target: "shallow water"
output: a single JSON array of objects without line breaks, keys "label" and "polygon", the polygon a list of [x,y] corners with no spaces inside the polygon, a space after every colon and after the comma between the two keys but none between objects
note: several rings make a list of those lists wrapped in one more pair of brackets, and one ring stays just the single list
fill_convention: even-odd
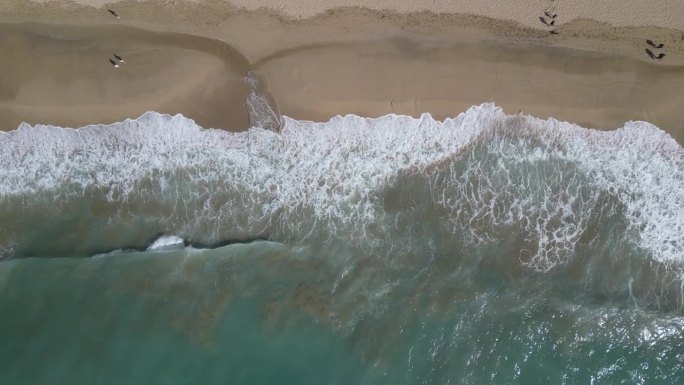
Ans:
[{"label": "shallow water", "polygon": [[[256,128],[242,134],[203,129],[183,117],[149,113],[136,120],[76,130],[29,125],[0,136],[0,250],[5,261],[0,264],[0,324],[0,380],[4,383],[340,383],[393,384],[678,383],[684,380],[683,258],[684,254],[684,150],[665,133],[648,123],[634,122],[615,132],[593,131],[565,123],[504,114],[492,105],[481,105],[445,122],[397,116],[368,119],[347,115],[323,124],[286,119],[281,134]],[[174,234],[197,247],[230,244],[213,249],[184,247],[145,250],[159,234]]]}]

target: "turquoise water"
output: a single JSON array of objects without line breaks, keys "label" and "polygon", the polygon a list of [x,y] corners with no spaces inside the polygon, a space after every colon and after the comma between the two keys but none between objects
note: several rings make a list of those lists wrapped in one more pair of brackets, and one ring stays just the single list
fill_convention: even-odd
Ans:
[{"label": "turquoise water", "polygon": [[[161,384],[216,383],[243,384],[676,384],[684,382],[683,258],[684,254],[684,150],[665,133],[646,123],[631,123],[616,132],[597,132],[564,123],[505,115],[493,105],[482,105],[445,122],[394,116],[371,120],[347,115],[322,124],[287,119],[281,134],[259,129],[237,134],[201,129],[185,118],[151,114],[124,123],[75,130],[25,126],[0,138],[0,219],[0,384]],[[159,249],[151,242],[162,233],[184,238],[186,246]]]},{"label": "turquoise water", "polygon": [[229,259],[265,253],[254,248],[243,250],[228,249],[213,253],[201,252],[189,257],[185,255],[147,255],[141,254],[82,260],[77,259],[31,260],[11,262],[5,268],[9,270],[0,306],[6,315],[0,323],[4,331],[1,359],[3,383],[76,383],[178,384],[223,381],[239,383],[317,382],[324,378],[327,382],[358,381],[361,371],[360,361],[344,348],[341,338],[328,331],[301,311],[293,311],[289,319],[268,321],[264,313],[265,293],[240,294],[238,290],[247,288],[230,281],[241,279],[214,270],[237,268]]}]

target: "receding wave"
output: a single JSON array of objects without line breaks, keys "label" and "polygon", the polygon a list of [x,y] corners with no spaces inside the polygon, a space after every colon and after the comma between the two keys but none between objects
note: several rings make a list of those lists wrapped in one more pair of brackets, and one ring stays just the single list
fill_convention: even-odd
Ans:
[{"label": "receding wave", "polygon": [[556,266],[587,262],[588,255],[600,255],[607,261],[630,259],[674,273],[684,259],[684,149],[659,128],[644,122],[630,122],[616,131],[597,131],[558,121],[506,115],[492,104],[483,104],[442,122],[425,113],[419,118],[391,115],[378,118],[338,116],[323,124],[285,118],[281,133],[258,128],[236,133],[199,127],[191,119],[148,112],[137,119],[76,129],[23,124],[17,130],[1,134],[0,201],[0,250],[2,257],[85,255],[131,246],[145,247],[159,234],[174,234],[192,243],[215,244],[228,240],[264,238],[282,242],[342,242],[380,257],[419,250],[459,248],[465,250],[505,249],[509,262],[536,271],[550,271]]}]

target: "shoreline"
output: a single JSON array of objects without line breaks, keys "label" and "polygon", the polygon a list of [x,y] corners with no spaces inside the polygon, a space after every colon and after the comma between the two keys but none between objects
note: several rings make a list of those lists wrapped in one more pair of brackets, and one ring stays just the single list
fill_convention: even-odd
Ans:
[{"label": "shoreline", "polygon": [[[71,29],[47,45],[57,46],[91,44],[102,52],[93,36],[117,35],[106,39],[112,48],[120,46],[141,55],[123,69],[132,74],[117,87],[124,89],[144,80],[148,85],[129,92],[127,108],[101,83],[103,75],[111,86],[110,69],[97,63],[90,73],[68,70],[72,100],[65,100],[72,109],[46,104],[44,99],[36,98],[42,87],[25,79],[5,88],[33,89],[33,94],[23,91],[23,99],[4,97],[0,102],[0,122],[6,130],[20,120],[31,123],[84,125],[136,117],[149,110],[165,113],[181,113],[206,127],[240,130],[247,128],[244,104],[245,86],[242,78],[248,68],[264,79],[284,115],[301,120],[326,121],[336,115],[352,114],[375,117],[391,113],[416,116],[426,111],[439,120],[459,114],[471,106],[493,101],[509,115],[521,111],[543,119],[551,117],[590,128],[615,129],[634,119],[655,124],[684,144],[684,113],[679,111],[680,91],[684,86],[684,44],[676,44],[682,32],[655,27],[615,27],[592,20],[575,20],[558,26],[559,36],[514,22],[470,15],[421,13],[399,14],[353,8],[336,9],[299,21],[264,9],[248,12],[231,8],[217,12],[218,1],[156,9],[154,1],[137,2],[129,1],[116,4],[118,12],[135,16],[115,20],[102,9],[73,5],[62,7],[55,3],[16,6],[13,13],[0,8],[0,29],[11,27],[37,39]],[[643,54],[643,36],[650,36],[666,43],[667,60],[653,62]],[[58,63],[81,61],[83,50],[76,49],[52,60]],[[65,76],[53,67],[37,69],[32,76]],[[49,100],[64,99],[64,89],[55,86],[47,90]],[[32,115],[21,109],[21,100],[34,102]],[[38,54],[34,53],[18,60],[14,67],[22,67]],[[96,105],[111,104],[109,114],[99,114]],[[167,71],[154,70],[163,65]]]}]

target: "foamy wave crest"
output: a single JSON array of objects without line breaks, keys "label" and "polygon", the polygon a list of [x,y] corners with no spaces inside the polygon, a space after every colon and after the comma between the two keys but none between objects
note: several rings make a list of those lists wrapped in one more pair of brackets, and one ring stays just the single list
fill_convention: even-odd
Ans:
[{"label": "foamy wave crest", "polygon": [[155,240],[147,249],[147,251],[161,250],[182,248],[185,247],[185,243],[183,239],[179,237],[171,235],[162,235]]},{"label": "foamy wave crest", "polygon": [[345,240],[353,245],[391,253],[400,248],[440,247],[432,236],[424,245],[417,240],[428,231],[451,239],[441,247],[466,247],[493,244],[515,237],[518,260],[541,272],[575,259],[579,247],[595,244],[606,249],[615,242],[629,243],[656,262],[675,263],[684,260],[684,150],[668,135],[649,123],[631,122],[613,132],[590,130],[551,119],[546,121],[524,116],[508,116],[492,104],[484,104],[440,123],[427,114],[419,118],[391,115],[373,119],[349,115],[318,123],[285,118],[281,134],[255,127],[241,134],[202,128],[185,117],[148,113],[134,120],[77,129],[22,125],[18,130],[2,134],[0,181],[1,212],[0,245],[19,256],[39,254],[34,239],[55,231],[59,236],[49,249],[74,249],[75,239],[92,239],[82,247],[85,253],[107,244],[113,249],[134,243],[146,245],[155,234],[171,233],[193,242],[209,244],[226,240],[264,237],[287,242]]}]

